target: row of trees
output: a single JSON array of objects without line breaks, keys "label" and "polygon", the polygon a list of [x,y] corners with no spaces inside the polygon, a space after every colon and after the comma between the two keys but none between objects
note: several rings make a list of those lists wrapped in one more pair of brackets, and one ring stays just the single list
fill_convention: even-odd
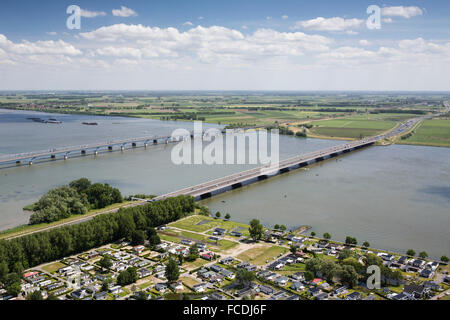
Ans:
[{"label": "row of trees", "polygon": [[110,186],[111,185],[98,183],[92,184],[86,177],[73,181],[67,186],[59,187],[51,190],[46,194],[40,198],[38,202],[31,206],[33,213],[30,218],[29,224],[47,223],[67,218],[75,214],[84,214],[91,209],[100,209],[112,204],[123,202],[123,198],[119,190]]},{"label": "row of trees", "polygon": [[14,283],[13,277],[22,277],[23,270],[43,263],[53,261],[116,241],[125,238],[132,241],[133,234],[138,230],[146,230],[156,240],[151,228],[177,220],[193,212],[195,203],[193,197],[185,196],[181,196],[130,208],[123,208],[114,213],[98,216],[89,221],[78,224],[58,228],[45,232],[40,232],[6,241],[0,239],[0,282],[4,284],[6,279],[8,283]]}]

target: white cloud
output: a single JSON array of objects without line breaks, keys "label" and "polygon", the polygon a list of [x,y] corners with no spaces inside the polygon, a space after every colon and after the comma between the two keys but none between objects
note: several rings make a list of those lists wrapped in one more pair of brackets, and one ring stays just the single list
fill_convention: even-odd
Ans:
[{"label": "white cloud", "polygon": [[296,23],[294,28],[298,29],[301,28],[312,30],[321,31],[344,31],[349,29],[353,29],[361,27],[365,22],[364,20],[360,19],[346,19],[339,17],[327,18],[319,17],[314,19],[302,21],[299,21]]},{"label": "white cloud", "polygon": [[184,26],[193,26],[193,23],[189,21],[185,21],[187,22],[183,23]]},{"label": "white cloud", "polygon": [[85,18],[94,18],[100,16],[106,16],[106,13],[102,11],[97,12],[95,11],[88,11],[90,10],[81,9],[81,16]]},{"label": "white cloud", "polygon": [[48,41],[42,41],[30,42],[25,40],[20,43],[15,43],[7,39],[7,37],[0,33],[0,48],[4,49],[7,52],[15,54],[21,54],[25,55],[29,54],[40,55],[38,54],[60,55],[64,55],[75,56],[83,54],[81,51],[77,49],[72,45],[61,40],[55,41],[52,40]]},{"label": "white cloud", "polygon": [[392,23],[393,21],[393,19],[391,18],[383,18],[383,22],[388,23]]},{"label": "white cloud", "polygon": [[284,20],[288,19],[288,15],[283,15],[282,18]]},{"label": "white cloud", "polygon": [[58,33],[53,31],[51,32],[46,32],[47,35],[56,36],[57,34]]},{"label": "white cloud", "polygon": [[370,43],[368,40],[363,39],[359,41],[359,44],[363,46],[367,46],[371,44]]},{"label": "white cloud", "polygon": [[205,18],[201,16],[200,17],[199,15],[198,20],[203,20]]},{"label": "white cloud", "polygon": [[392,17],[401,17],[409,19],[411,17],[423,15],[423,11],[421,8],[414,6],[404,7],[406,6],[394,6],[390,7],[384,7],[380,10],[383,16]]},{"label": "white cloud", "polygon": [[243,29],[245,30],[249,28],[245,25],[243,25],[242,28]]},{"label": "white cloud", "polygon": [[132,9],[128,8],[124,6],[121,6],[121,9],[114,9],[113,8],[112,13],[114,16],[125,17],[137,16],[137,12]]}]

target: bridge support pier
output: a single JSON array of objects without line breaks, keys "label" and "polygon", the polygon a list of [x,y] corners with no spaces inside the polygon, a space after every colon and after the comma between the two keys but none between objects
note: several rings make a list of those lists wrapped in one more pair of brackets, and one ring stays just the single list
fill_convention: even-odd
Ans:
[{"label": "bridge support pier", "polygon": [[212,197],[212,196],[211,192],[207,192],[207,193],[200,195],[200,199],[206,199]]},{"label": "bridge support pier", "polygon": [[159,142],[156,140],[157,139],[153,140],[153,144],[155,144],[155,145]]},{"label": "bridge support pier", "polygon": [[113,147],[112,146],[108,146],[108,151],[113,151]]},{"label": "bridge support pier", "polygon": [[51,155],[51,159],[54,160],[56,159],[56,155]]},{"label": "bridge support pier", "polygon": [[136,143],[132,143],[132,147],[135,148],[137,147]]},{"label": "bridge support pier", "polygon": [[324,160],[324,157],[319,157],[315,159],[316,162],[320,162]]},{"label": "bridge support pier", "polygon": [[81,155],[84,155],[82,156],[86,155],[86,150],[81,150]]},{"label": "bridge support pier", "polygon": [[21,163],[21,161],[19,159],[17,162],[16,160],[16,165],[20,165]]},{"label": "bridge support pier", "polygon": [[126,149],[125,148],[122,144],[121,148],[121,152],[122,152]]},{"label": "bridge support pier", "polygon": [[280,169],[280,171],[281,175],[283,173],[289,172],[291,170],[288,168],[284,168]]},{"label": "bridge support pier", "polygon": [[263,180],[268,179],[268,176],[266,175],[261,175],[256,178],[259,180]]},{"label": "bridge support pier", "polygon": [[233,188],[231,189],[237,189],[241,187],[242,187],[242,183],[237,183],[235,185],[234,183],[231,187]]}]

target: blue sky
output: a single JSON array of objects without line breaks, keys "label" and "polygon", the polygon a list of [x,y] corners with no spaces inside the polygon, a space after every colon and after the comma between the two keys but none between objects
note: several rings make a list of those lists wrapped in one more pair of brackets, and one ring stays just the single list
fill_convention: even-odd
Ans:
[{"label": "blue sky", "polygon": [[[65,1],[1,0],[0,8],[0,89],[201,89],[321,90],[450,90],[446,75],[450,69],[450,2],[434,0],[422,1],[412,0],[399,1],[323,0],[310,1],[290,0],[226,0],[155,1],[143,0],[128,1],[104,0]],[[66,25],[66,8],[74,3],[85,11],[80,30],[67,30]],[[366,10],[369,5],[378,5],[382,10],[381,30],[369,30],[365,24],[367,17]],[[122,10],[123,14],[113,14],[113,10]]]}]

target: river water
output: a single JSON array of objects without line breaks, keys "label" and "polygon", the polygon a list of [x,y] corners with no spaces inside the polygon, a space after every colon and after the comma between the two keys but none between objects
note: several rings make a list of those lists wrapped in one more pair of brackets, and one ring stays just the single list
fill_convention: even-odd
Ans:
[{"label": "river water", "polygon": [[[285,224],[289,229],[302,225],[311,225],[318,235],[328,231],[337,240],[344,240],[347,235],[355,236],[361,244],[365,239],[374,247],[400,251],[412,248],[418,251],[426,250],[432,256],[450,255],[450,149],[442,148],[394,145],[387,147],[372,147],[331,160],[216,196],[203,201],[214,212],[230,213],[233,220],[245,222],[257,217],[264,225]],[[174,165],[171,160],[171,152],[174,144],[153,146],[147,149],[137,149],[85,157],[0,170],[0,230],[27,223],[30,215],[21,208],[35,201],[48,190],[81,177],[86,177],[95,182],[109,183],[127,195],[140,193],[161,194],[251,168],[255,165]],[[57,115],[29,112],[0,110],[0,155],[91,143],[134,137],[157,135],[170,135],[175,128],[193,129],[192,123],[171,122],[143,119],[70,115]],[[308,139],[280,136],[280,159],[342,143],[342,141]],[[64,124],[45,124],[32,122],[28,117],[55,118]],[[82,126],[83,121],[98,122],[98,126]],[[204,128],[215,127],[204,123]]]}]

